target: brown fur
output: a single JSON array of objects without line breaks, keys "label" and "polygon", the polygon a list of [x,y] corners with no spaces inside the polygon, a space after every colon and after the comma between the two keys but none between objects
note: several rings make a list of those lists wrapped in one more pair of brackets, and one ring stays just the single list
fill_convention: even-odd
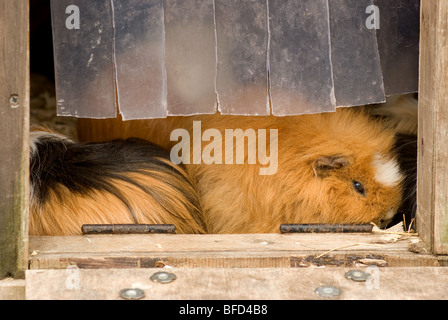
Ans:
[{"label": "brown fur", "polygon": [[[30,235],[41,235],[61,236],[81,234],[81,227],[85,224],[131,224],[135,223],[125,205],[116,197],[109,193],[95,191],[87,195],[73,194],[65,186],[59,186],[57,190],[52,190],[49,198],[44,206],[31,205]],[[195,219],[191,218],[191,212],[199,212],[198,208],[194,207],[183,195],[161,182],[143,175],[134,174],[134,178],[161,194],[162,203],[159,203],[150,197],[137,187],[121,181],[114,182],[124,196],[132,200],[132,206],[134,214],[140,224],[175,224],[177,233],[205,233],[204,229]],[[168,212],[176,212],[178,217],[173,216]]]},{"label": "brown fur", "polygon": [[[381,123],[372,121],[368,116],[353,109],[340,109],[335,113],[285,117],[202,116],[190,117],[176,117],[165,119],[122,122],[118,119],[108,120],[81,120],[79,133],[84,138],[100,140],[136,136],[155,142],[169,149],[175,143],[169,141],[171,131],[178,128],[185,128],[191,132],[192,120],[202,120],[202,131],[211,128],[219,129],[224,136],[224,129],[278,129],[278,172],[271,176],[259,176],[259,165],[187,165],[188,172],[197,184],[206,225],[210,233],[254,233],[277,232],[281,223],[335,223],[357,224],[373,222],[377,224],[391,218],[385,216],[389,210],[397,211],[401,201],[401,180],[392,186],[383,185],[375,179],[374,159],[378,156],[388,160],[393,158],[392,149],[394,141],[394,132],[384,128]],[[365,197],[355,191],[353,181],[362,181],[366,191]],[[337,166],[324,166],[321,162],[343,159]],[[202,147],[208,144],[203,142]]]},{"label": "brown fur", "polygon": [[[40,236],[56,236],[79,235],[83,224],[173,224],[176,228],[176,233],[205,233],[204,225],[201,219],[200,208],[197,193],[183,169],[166,159],[158,159],[166,164],[170,171],[165,168],[151,170],[144,166],[136,172],[122,172],[119,179],[111,179],[106,175],[102,176],[102,172],[97,172],[100,178],[108,181],[118,190],[119,196],[95,186],[85,187],[79,192],[75,192],[60,182],[51,186],[48,194],[45,198],[36,193],[37,184],[46,183],[43,179],[31,183],[30,228],[30,234]],[[37,167],[38,171],[33,173],[38,176],[47,174]],[[42,154],[35,154],[30,155],[35,156],[40,160],[44,159]],[[131,180],[137,182],[139,186],[129,182]],[[61,174],[74,174],[71,172],[61,172]],[[56,157],[55,161],[64,161]],[[117,164],[125,166],[127,162]],[[60,139],[55,134],[55,140]]]}]

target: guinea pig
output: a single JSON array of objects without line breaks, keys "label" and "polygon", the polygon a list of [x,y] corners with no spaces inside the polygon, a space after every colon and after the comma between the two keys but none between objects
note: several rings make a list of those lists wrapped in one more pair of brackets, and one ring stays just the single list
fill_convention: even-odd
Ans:
[{"label": "guinea pig", "polygon": [[205,233],[205,227],[200,214],[200,206],[196,191],[183,168],[172,163],[167,152],[154,144],[140,139],[119,140],[102,143],[77,143],[59,134],[36,128],[30,134],[30,234],[41,236],[58,236],[79,235],[83,224],[174,224],[177,233]]},{"label": "guinea pig", "polygon": [[[363,224],[372,222],[384,227],[394,216],[401,204],[402,184],[403,177],[393,150],[394,144],[394,131],[384,127],[381,121],[374,121],[365,113],[353,108],[344,108],[331,113],[284,117],[260,117],[209,115],[123,122],[118,119],[104,121],[98,120],[80,121],[82,132],[90,134],[89,138],[122,137],[135,135],[161,145],[173,153],[175,147],[179,149],[179,140],[173,139],[172,133],[180,127],[194,136],[195,124],[200,123],[203,134],[200,152],[210,152],[210,145],[222,145],[221,150],[226,150],[227,139],[216,140],[219,135],[215,136],[213,141],[205,132],[219,132],[223,138],[228,129],[255,130],[267,130],[272,138],[277,131],[277,138],[271,139],[264,137],[265,147],[270,153],[277,152],[278,158],[277,168],[273,174],[261,175],[259,170],[266,167],[266,162],[258,156],[258,162],[249,164],[248,150],[255,146],[246,135],[248,142],[242,149],[246,151],[243,164],[225,164],[225,154],[214,154],[215,160],[221,156],[223,161],[193,163],[185,165],[189,175],[197,187],[207,231],[211,233],[266,233],[279,232],[280,224],[297,223]],[[198,151],[194,138],[183,142],[193,153]],[[233,144],[231,151],[235,154],[237,146]]]}]

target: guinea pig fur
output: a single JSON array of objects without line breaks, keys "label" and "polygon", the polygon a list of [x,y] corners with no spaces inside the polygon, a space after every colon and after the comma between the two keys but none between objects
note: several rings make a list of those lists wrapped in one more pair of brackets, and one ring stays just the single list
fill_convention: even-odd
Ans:
[{"label": "guinea pig fur", "polygon": [[367,106],[368,111],[373,114],[371,115],[382,117],[387,125],[395,129],[395,131],[401,134],[413,135],[417,135],[418,125],[418,99],[417,94],[406,94],[404,95],[399,95],[388,97],[386,103],[379,104],[377,105]]},{"label": "guinea pig fur", "polygon": [[[170,133],[176,128],[184,128],[191,133],[193,121],[201,121],[203,130],[214,128],[224,134],[225,129],[278,129],[278,169],[275,175],[259,175],[260,164],[226,165],[220,164],[204,164],[186,165],[188,173],[197,186],[207,231],[211,233],[263,233],[278,232],[281,224],[296,223],[362,224],[371,222],[384,226],[392,219],[401,203],[402,181],[403,177],[393,151],[394,141],[394,131],[385,128],[380,121],[374,121],[364,113],[352,108],[343,108],[334,113],[284,117],[258,117],[207,115],[188,117],[170,117],[166,119],[131,121],[122,122],[118,120],[81,122],[82,132],[90,134],[89,138],[100,139],[133,135],[152,141],[169,149],[178,142],[170,142]],[[267,139],[267,149],[271,150]]]},{"label": "guinea pig fur", "polygon": [[366,107],[366,110],[374,117],[380,117],[388,127],[393,128],[397,134],[394,148],[396,153],[401,170],[404,175],[403,190],[403,203],[391,224],[395,224],[404,220],[406,229],[412,228],[416,231],[416,223],[417,193],[417,139],[418,117],[418,94],[407,94],[389,97],[386,103]]},{"label": "guinea pig fur", "polygon": [[396,138],[395,147],[397,154],[400,167],[404,175],[403,188],[403,198],[402,205],[399,209],[392,223],[394,224],[399,222],[399,221],[404,219],[406,231],[410,228],[416,230],[417,226],[416,227],[417,193],[417,135],[407,134],[397,134]]},{"label": "guinea pig fur", "polygon": [[184,170],[170,161],[168,153],[152,143],[138,139],[119,140],[105,143],[76,143],[59,134],[40,130],[30,132],[30,235],[64,236],[81,234],[81,227],[85,224],[174,224],[178,233],[205,233],[204,224],[201,218],[198,198],[195,190]]}]

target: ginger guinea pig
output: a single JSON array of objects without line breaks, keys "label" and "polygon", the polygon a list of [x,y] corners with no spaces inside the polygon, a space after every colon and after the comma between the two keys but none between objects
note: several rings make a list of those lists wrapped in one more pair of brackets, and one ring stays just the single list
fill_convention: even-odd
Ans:
[{"label": "ginger guinea pig", "polygon": [[[401,203],[402,183],[403,178],[393,152],[394,131],[385,128],[381,122],[373,120],[367,115],[351,107],[331,113],[285,117],[255,117],[211,115],[188,117],[172,117],[165,119],[122,122],[118,120],[81,122],[83,133],[90,132],[90,138],[138,136],[161,145],[169,150],[181,142],[169,140],[174,129],[183,128],[194,136],[193,120],[201,123],[202,133],[221,132],[222,149],[222,161],[208,164],[203,161],[199,164],[186,164],[187,171],[197,187],[207,231],[211,233],[260,233],[279,232],[280,224],[295,223],[362,224],[371,222],[384,227],[393,217]],[[226,164],[226,129],[238,129],[245,131],[249,129],[258,130],[264,129],[273,134],[277,131],[277,139],[265,138],[266,146],[272,161],[275,151],[278,156],[277,167],[273,175],[260,175],[260,168],[266,168],[266,159],[260,159],[254,164],[249,164],[248,152],[244,157],[244,164]],[[210,154],[211,144],[217,147],[216,140],[202,137],[201,151]],[[192,138],[185,142],[193,154],[196,149]],[[248,145],[242,148],[247,151],[255,145],[247,137]],[[232,150],[235,154],[237,148],[235,143]]]},{"label": "ginger guinea pig", "polygon": [[85,224],[174,224],[178,233],[205,233],[204,224],[201,217],[197,194],[183,168],[172,163],[167,152],[152,143],[138,139],[120,140],[104,143],[76,143],[59,134],[40,130],[30,132],[30,235],[64,236],[81,234],[81,227]]}]

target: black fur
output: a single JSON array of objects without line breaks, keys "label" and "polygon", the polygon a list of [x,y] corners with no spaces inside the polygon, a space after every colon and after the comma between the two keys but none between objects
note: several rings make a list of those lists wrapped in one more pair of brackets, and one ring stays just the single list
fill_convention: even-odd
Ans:
[{"label": "black fur", "polygon": [[[124,140],[119,140],[103,143],[76,143],[67,139],[60,139],[51,135],[44,135],[39,137],[31,154],[30,165],[30,182],[32,190],[32,198],[40,205],[44,204],[48,197],[50,190],[56,190],[58,185],[62,185],[68,188],[71,192],[88,196],[90,192],[95,190],[109,192],[115,196],[126,205],[135,222],[137,222],[128,201],[113,184],[112,180],[122,180],[135,185],[157,201],[158,194],[125,175],[127,173],[140,173],[151,176],[151,172],[164,172],[182,179],[186,179],[175,167],[161,160],[170,160],[169,153],[158,146],[147,141],[135,138]],[[199,200],[189,197],[190,202],[199,208]],[[181,191],[172,181],[165,180],[163,182]],[[169,212],[175,216],[176,212]],[[156,179],[162,179],[158,175]]]},{"label": "black fur", "polygon": [[412,229],[416,230],[416,224],[415,217],[416,219],[417,201],[416,197],[417,195],[416,191],[417,185],[417,135],[398,134],[396,138],[395,147],[397,154],[399,163],[401,170],[405,176],[403,187],[403,203],[401,207],[398,211],[392,223],[397,223],[403,219],[403,215],[405,216],[406,230],[408,229],[413,219]]}]

